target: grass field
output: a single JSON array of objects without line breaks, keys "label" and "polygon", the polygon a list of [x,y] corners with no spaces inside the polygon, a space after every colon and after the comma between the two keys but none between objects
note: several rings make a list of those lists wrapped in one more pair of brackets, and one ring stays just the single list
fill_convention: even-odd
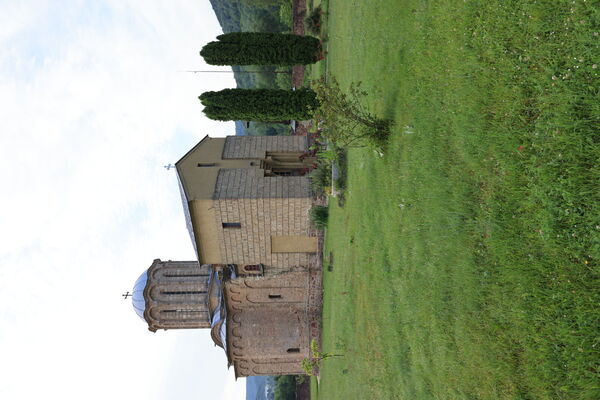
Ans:
[{"label": "grass field", "polygon": [[348,189],[343,209],[331,202],[325,254],[325,289],[323,331],[324,350],[345,355],[323,362],[318,399],[600,399],[600,67],[600,3],[596,1],[522,1],[328,0],[328,71],[345,87],[358,80],[369,93],[366,103],[372,112],[395,121],[392,137],[382,158],[366,148],[349,151]]}]

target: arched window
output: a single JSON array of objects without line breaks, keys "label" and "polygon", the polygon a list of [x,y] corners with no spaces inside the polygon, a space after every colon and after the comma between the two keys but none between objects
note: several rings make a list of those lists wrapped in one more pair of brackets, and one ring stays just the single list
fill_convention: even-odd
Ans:
[{"label": "arched window", "polygon": [[181,273],[175,272],[166,272],[165,274],[164,272],[164,277],[207,277],[210,275],[209,274],[182,272]]},{"label": "arched window", "polygon": [[167,309],[165,310],[161,310],[161,313],[205,313],[208,312],[204,310],[188,309]]},{"label": "arched window", "polygon": [[162,291],[161,293],[165,295],[180,295],[199,294],[205,294],[208,292],[204,291]]}]

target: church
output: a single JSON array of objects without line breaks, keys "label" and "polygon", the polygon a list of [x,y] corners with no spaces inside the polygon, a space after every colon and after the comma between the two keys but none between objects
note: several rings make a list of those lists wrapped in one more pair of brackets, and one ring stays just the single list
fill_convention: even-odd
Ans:
[{"label": "church", "polygon": [[149,331],[197,328],[210,329],[213,342],[224,349],[229,367],[233,365],[236,378],[249,376],[303,374],[302,361],[311,357],[310,344],[313,339],[319,343],[322,289],[319,234],[310,224],[309,211],[314,202],[307,175],[316,161],[309,149],[307,136],[232,136],[224,138],[211,138],[206,136],[177,162],[176,167],[186,223],[197,257],[194,261],[163,261],[156,259],[134,284],[132,300],[135,311],[148,325]]}]

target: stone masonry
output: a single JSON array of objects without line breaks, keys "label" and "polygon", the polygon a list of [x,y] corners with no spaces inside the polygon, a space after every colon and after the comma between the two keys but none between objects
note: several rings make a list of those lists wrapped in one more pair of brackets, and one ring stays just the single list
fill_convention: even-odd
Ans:
[{"label": "stone masonry", "polygon": [[150,330],[184,328],[209,328],[214,342],[225,349],[229,365],[234,367],[236,376],[302,374],[302,360],[311,357],[310,345],[312,340],[320,341],[320,324],[322,300],[322,233],[314,229],[310,222],[309,213],[314,201],[306,174],[312,165],[306,136],[235,137],[205,138],[176,163],[188,228],[198,256],[198,261],[178,262],[156,260],[147,273],[142,297],[143,317],[148,323]]}]

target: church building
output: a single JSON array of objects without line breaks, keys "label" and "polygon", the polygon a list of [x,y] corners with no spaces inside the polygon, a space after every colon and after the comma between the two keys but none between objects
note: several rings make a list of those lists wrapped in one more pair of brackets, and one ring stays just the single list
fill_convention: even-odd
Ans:
[{"label": "church building", "polygon": [[157,258],[135,283],[133,291],[133,306],[138,315],[148,323],[148,330],[196,328],[210,329],[213,342],[224,349],[229,365],[234,367],[235,376],[302,374],[301,361],[310,357],[310,342],[319,338],[321,303],[321,266],[319,260],[319,237],[310,224],[309,213],[313,200],[307,175],[316,161],[308,149],[307,136],[232,136],[224,138],[211,138],[207,136],[176,163],[176,167],[186,222],[197,257],[194,261],[162,261]]}]

